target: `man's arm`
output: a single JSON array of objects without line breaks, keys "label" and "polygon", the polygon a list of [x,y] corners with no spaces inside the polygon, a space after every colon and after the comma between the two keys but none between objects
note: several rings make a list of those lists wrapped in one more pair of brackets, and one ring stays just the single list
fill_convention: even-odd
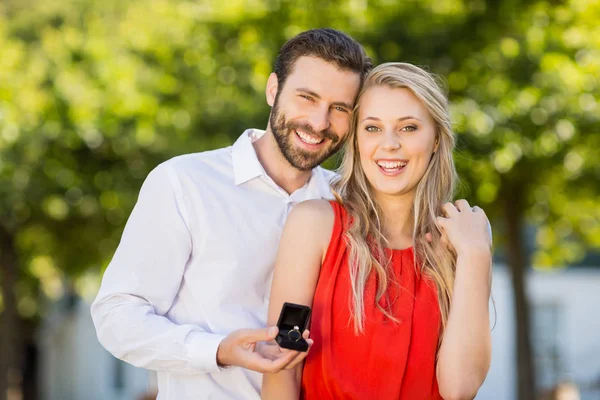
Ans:
[{"label": "man's arm", "polygon": [[290,363],[297,351],[276,357],[263,355],[255,350],[255,342],[272,340],[277,334],[277,329],[242,329],[227,335],[210,333],[193,324],[178,325],[165,317],[178,292],[192,248],[192,241],[187,222],[187,215],[179,182],[170,164],[165,163],[153,170],[143,184],[137,203],[128,221],[119,246],[104,275],[99,293],[91,308],[91,312],[99,340],[104,347],[116,357],[136,366],[149,369],[169,371],[184,374],[212,373],[220,371],[219,366],[234,365],[259,371],[277,371]]},{"label": "man's arm", "polygon": [[224,336],[205,332],[200,327],[193,325],[178,325],[164,317],[170,308],[179,289],[192,246],[191,236],[186,222],[187,217],[179,183],[169,163],[164,163],[151,172],[142,186],[138,200],[127,223],[120,244],[104,275],[100,291],[91,309],[92,316],[100,343],[116,357],[139,367],[157,370],[170,370],[184,373],[219,372],[216,359],[217,349]]}]

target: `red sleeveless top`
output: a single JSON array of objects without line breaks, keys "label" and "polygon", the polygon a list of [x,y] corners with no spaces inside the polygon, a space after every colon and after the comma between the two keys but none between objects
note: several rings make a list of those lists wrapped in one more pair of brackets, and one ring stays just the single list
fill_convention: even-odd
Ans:
[{"label": "red sleeveless top", "polygon": [[348,261],[349,253],[344,237],[348,222],[346,210],[337,202],[332,201],[335,219],[331,240],[322,266],[314,297],[310,328],[314,343],[306,359],[303,371],[301,398],[307,400],[415,400],[442,399],[439,393],[436,376],[436,352],[441,321],[435,285],[430,280],[422,279],[415,267],[412,249],[385,251],[392,256],[391,263],[397,284],[388,283],[388,296],[383,296],[380,303],[386,310],[391,302],[393,315],[399,319],[399,323],[389,320],[376,306],[376,276],[372,274],[367,283],[364,296],[365,317],[363,333],[356,337],[350,310],[351,288]]}]

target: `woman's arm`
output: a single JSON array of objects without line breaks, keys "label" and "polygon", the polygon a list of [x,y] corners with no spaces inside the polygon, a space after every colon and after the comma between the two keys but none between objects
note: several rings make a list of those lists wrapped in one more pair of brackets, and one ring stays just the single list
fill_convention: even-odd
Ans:
[{"label": "woman's arm", "polygon": [[[285,225],[276,262],[270,298],[268,317],[268,326],[274,326],[277,322],[280,311],[284,302],[291,302],[312,307],[313,298],[320,270],[321,264],[329,244],[334,221],[334,213],[330,204],[323,200],[311,200],[297,205],[290,214]],[[289,370],[283,370],[277,373],[265,373],[263,377],[262,392],[261,396],[263,400],[276,400],[299,399],[301,375],[303,363]]]},{"label": "woman's arm", "polygon": [[478,207],[471,208],[465,200],[458,200],[455,205],[448,204],[444,207],[447,217],[437,220],[457,254],[456,273],[450,311],[439,354],[437,369],[437,376],[440,392],[443,398],[448,400],[461,399],[474,399],[488,372],[491,360],[491,340],[488,305],[490,293],[491,271],[491,235],[488,222],[484,212]]}]

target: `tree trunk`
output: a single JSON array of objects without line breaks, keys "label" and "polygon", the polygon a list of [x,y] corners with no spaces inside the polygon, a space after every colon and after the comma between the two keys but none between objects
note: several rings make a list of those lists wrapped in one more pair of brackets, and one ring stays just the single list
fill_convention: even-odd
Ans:
[{"label": "tree trunk", "polygon": [[507,230],[507,257],[511,272],[514,295],[514,305],[516,321],[516,363],[518,390],[518,400],[530,400],[535,399],[535,372],[530,334],[530,314],[531,310],[525,288],[525,275],[529,262],[524,240],[523,222],[524,206],[524,191],[521,185],[511,185],[504,195]]},{"label": "tree trunk", "polygon": [[0,400],[7,400],[7,393],[11,383],[9,379],[9,372],[16,366],[19,346],[20,342],[19,338],[18,329],[19,320],[17,310],[16,298],[14,290],[17,280],[17,258],[15,250],[13,237],[0,227],[0,282],[2,291],[3,303],[3,310],[0,316]]}]

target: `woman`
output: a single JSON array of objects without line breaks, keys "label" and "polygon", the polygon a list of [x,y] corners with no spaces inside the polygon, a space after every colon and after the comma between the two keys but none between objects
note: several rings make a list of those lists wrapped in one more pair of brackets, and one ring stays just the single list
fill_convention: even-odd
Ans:
[{"label": "woman", "polygon": [[268,319],[270,325],[275,324],[283,301],[312,306],[310,334],[314,342],[303,367],[263,376],[263,399],[441,399],[471,399],[475,396],[489,369],[491,348],[488,308],[491,273],[491,235],[485,212],[463,200],[451,203],[456,177],[452,154],[455,141],[449,120],[447,99],[433,77],[422,69],[406,63],[389,63],[378,66],[370,73],[359,96],[353,118],[353,128],[346,145],[338,182],[334,185],[337,201],[316,200],[300,204],[290,214],[283,234],[273,280]]}]

